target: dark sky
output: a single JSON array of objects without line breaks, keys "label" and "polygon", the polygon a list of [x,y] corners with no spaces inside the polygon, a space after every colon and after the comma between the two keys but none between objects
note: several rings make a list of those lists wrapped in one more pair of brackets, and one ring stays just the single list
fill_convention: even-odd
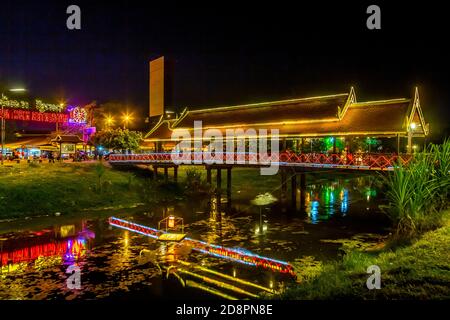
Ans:
[{"label": "dark sky", "polygon": [[[19,1],[3,0],[0,5],[0,85],[24,85],[33,94],[49,101],[63,98],[73,103],[120,101],[140,106],[139,117],[147,116],[148,92],[148,60],[163,54],[174,63],[174,105],[181,109],[186,106],[210,106],[242,103],[347,91],[350,85],[355,86],[359,100],[410,96],[415,85],[419,85],[425,115],[435,133],[448,132],[450,93],[448,34],[446,11],[436,5],[416,4],[412,2],[397,2],[396,6],[379,2],[382,12],[382,30],[372,31],[366,29],[366,8],[373,2],[343,3],[317,1],[307,5],[303,1],[277,2],[245,1],[180,1],[162,5],[161,2],[107,1]],[[71,4],[80,5],[82,14],[82,30],[70,31],[66,28],[66,7]]]}]

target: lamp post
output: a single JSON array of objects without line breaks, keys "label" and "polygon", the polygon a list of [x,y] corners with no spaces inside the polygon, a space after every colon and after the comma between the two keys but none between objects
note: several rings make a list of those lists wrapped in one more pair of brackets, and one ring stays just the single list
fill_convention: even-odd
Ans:
[{"label": "lamp post", "polygon": [[[5,132],[5,125],[4,110],[4,106],[2,103],[1,108],[1,165],[5,164],[4,163],[4,150]],[[10,88],[12,89],[8,89],[8,91],[13,92],[23,92],[27,90],[23,88]],[[3,96],[3,92],[2,91],[1,96]]]},{"label": "lamp post", "polygon": [[123,129],[129,128],[128,127],[128,123],[133,119],[132,116],[133,115],[131,115],[127,113],[128,114],[123,115],[123,121],[124,125]]},{"label": "lamp post", "polygon": [[108,115],[105,120],[106,127],[109,128],[114,124],[114,118],[110,115]]}]

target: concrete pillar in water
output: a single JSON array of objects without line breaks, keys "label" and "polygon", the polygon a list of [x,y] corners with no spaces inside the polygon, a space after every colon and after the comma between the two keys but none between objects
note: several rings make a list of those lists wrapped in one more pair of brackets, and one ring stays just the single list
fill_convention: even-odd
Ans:
[{"label": "concrete pillar in water", "polygon": [[177,183],[178,177],[178,166],[174,166],[174,182]]},{"label": "concrete pillar in water", "polygon": [[168,168],[166,167],[164,167],[164,180],[167,184],[168,180]]},{"label": "concrete pillar in water", "polygon": [[154,175],[154,179],[157,180],[158,178],[158,167],[157,166],[153,166]]}]

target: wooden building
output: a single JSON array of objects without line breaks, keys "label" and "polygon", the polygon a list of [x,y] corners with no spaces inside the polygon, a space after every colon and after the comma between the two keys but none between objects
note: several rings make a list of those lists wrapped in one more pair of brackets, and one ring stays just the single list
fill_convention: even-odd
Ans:
[{"label": "wooden building", "polygon": [[352,87],[348,93],[285,100],[242,105],[200,109],[186,108],[177,119],[167,120],[162,115],[158,123],[144,136],[143,150],[162,152],[171,150],[177,142],[172,140],[172,133],[177,130],[184,129],[194,135],[194,121],[202,121],[202,130],[213,129],[220,130],[225,138],[227,129],[241,129],[245,131],[252,128],[259,133],[259,129],[268,129],[268,137],[272,129],[278,129],[283,149],[288,144],[303,144],[306,139],[326,137],[343,138],[347,141],[355,137],[397,138],[397,152],[400,152],[400,139],[407,139],[407,152],[412,152],[412,137],[426,137],[429,132],[429,126],[425,121],[421,108],[419,95],[417,87],[412,98],[404,98],[358,102],[355,91]]}]

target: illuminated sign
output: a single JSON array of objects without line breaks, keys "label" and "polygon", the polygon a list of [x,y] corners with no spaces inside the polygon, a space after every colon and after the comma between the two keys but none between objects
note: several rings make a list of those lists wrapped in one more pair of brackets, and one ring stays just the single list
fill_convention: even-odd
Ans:
[{"label": "illuminated sign", "polygon": [[61,146],[61,153],[66,154],[74,154],[76,150],[75,149],[75,144],[69,143],[62,143]]},{"label": "illuminated sign", "polygon": [[87,111],[83,108],[79,107],[76,107],[70,110],[70,112],[69,123],[76,124],[85,124],[87,121],[88,115]]},{"label": "illuminated sign", "polygon": [[44,112],[31,111],[27,110],[13,109],[4,109],[3,112],[4,119],[9,120],[32,121],[40,122],[59,123],[63,123],[68,122],[69,118],[67,114],[62,113]]}]

